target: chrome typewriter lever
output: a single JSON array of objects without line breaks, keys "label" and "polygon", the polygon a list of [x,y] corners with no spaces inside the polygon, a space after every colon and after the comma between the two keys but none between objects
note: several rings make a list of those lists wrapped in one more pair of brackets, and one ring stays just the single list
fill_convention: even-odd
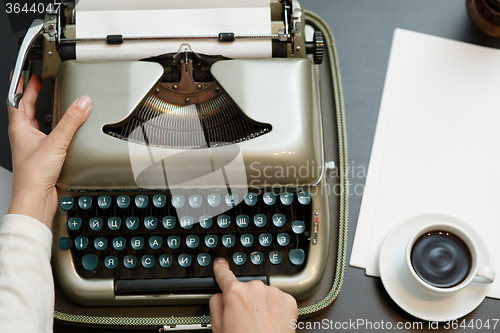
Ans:
[{"label": "chrome typewriter lever", "polygon": [[14,70],[10,84],[8,95],[8,103],[12,106],[17,109],[20,101],[23,96],[23,93],[16,93],[21,77],[22,71],[29,51],[32,45],[39,36],[44,32],[45,28],[45,22],[41,19],[35,19],[32,23],[26,33],[19,51]]}]

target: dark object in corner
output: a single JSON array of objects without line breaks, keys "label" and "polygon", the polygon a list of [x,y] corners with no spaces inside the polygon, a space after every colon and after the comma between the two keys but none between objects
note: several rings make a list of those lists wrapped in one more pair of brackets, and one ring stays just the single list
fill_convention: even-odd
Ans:
[{"label": "dark object in corner", "polygon": [[500,0],[467,0],[466,3],[468,12],[471,19],[478,28],[487,34],[491,36],[499,38],[500,36]]}]

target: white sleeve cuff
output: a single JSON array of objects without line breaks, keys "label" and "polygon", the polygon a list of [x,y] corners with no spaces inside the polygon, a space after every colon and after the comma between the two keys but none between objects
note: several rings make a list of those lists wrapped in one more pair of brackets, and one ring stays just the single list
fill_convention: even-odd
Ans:
[{"label": "white sleeve cuff", "polygon": [[46,225],[36,219],[28,216],[17,214],[9,214],[4,216],[0,224],[0,234],[8,234],[23,237],[40,242],[46,250],[47,257],[50,261],[51,254],[52,238],[52,233]]}]

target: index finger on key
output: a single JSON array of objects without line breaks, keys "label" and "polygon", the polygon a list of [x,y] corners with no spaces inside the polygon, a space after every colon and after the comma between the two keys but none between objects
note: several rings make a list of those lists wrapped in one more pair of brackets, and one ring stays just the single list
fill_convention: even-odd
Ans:
[{"label": "index finger on key", "polygon": [[229,269],[229,265],[224,258],[217,258],[214,262],[213,269],[216,281],[223,293],[231,283],[238,281],[233,272]]}]

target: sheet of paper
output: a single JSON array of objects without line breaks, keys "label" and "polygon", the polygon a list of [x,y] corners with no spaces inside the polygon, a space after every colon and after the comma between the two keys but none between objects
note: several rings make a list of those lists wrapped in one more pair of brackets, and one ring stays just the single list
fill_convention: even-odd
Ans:
[{"label": "sheet of paper", "polygon": [[[80,0],[76,7],[76,38],[103,38],[109,35],[122,35],[126,37],[179,36],[192,36],[217,35],[222,32],[232,32],[237,35],[242,34],[258,35],[271,33],[270,0],[218,0],[214,1],[198,0],[158,0],[145,2],[133,0],[111,0],[107,1],[87,0]],[[136,60],[178,51],[182,43],[188,43],[194,52],[211,55],[222,55],[232,58],[268,58],[272,56],[271,40],[240,40],[230,43],[223,43],[208,41],[171,41],[149,42],[125,42],[120,45],[108,45],[104,43],[76,43],[76,59],[81,60],[106,59],[115,60]]]},{"label": "sheet of paper", "polygon": [[[368,176],[350,264],[360,267],[366,267],[366,274],[379,276],[378,262],[380,248],[385,237],[393,226],[410,215],[423,212],[442,212],[454,215],[466,221],[478,231],[488,247],[497,271],[500,267],[500,157],[498,150],[500,144],[500,107],[498,97],[498,90],[500,86],[500,50],[492,49],[413,32],[397,29],[395,33],[383,98],[369,167],[377,171]],[[493,283],[488,296],[500,299],[500,278]]]}]

